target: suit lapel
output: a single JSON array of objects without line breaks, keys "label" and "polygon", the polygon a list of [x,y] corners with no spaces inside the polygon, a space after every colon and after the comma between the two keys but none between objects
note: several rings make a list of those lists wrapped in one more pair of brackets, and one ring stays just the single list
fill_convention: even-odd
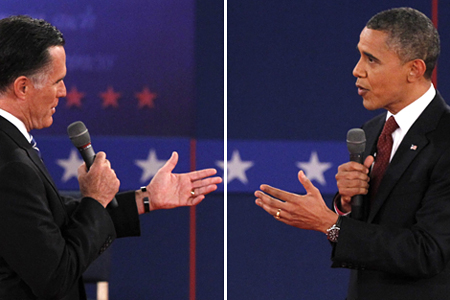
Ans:
[{"label": "suit lapel", "polygon": [[[426,134],[436,129],[436,127],[445,109],[445,103],[438,93],[433,100],[416,121],[404,137],[391,162],[388,167],[380,184],[380,187],[374,200],[370,212],[368,221],[372,222],[376,214],[382,206],[405,171],[411,163],[427,145],[429,141]],[[375,139],[377,140],[379,133]]]},{"label": "suit lapel", "polygon": [[378,116],[365,126],[364,129],[366,136],[366,146],[365,153],[364,157],[367,157],[369,155],[374,155],[377,149],[377,144],[378,138],[381,133],[383,127],[386,120],[386,113],[383,114]]},{"label": "suit lapel", "polygon": [[52,186],[55,191],[57,191],[56,186],[45,165],[35,150],[31,147],[32,148],[26,148],[25,150],[28,154],[28,155],[47,180]]},{"label": "suit lapel", "polygon": [[51,185],[57,194],[57,189],[55,184],[44,164],[37,153],[32,147],[31,145],[17,128],[4,118],[0,116],[0,130],[4,131],[16,144],[26,152],[28,156],[34,164],[40,171],[42,174]]}]

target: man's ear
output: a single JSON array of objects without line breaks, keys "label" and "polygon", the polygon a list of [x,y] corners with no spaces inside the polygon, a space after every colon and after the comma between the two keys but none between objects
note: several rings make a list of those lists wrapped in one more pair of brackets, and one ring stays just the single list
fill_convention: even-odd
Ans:
[{"label": "man's ear", "polygon": [[14,93],[16,97],[22,100],[25,100],[30,88],[31,83],[30,79],[25,76],[21,76],[17,78],[16,79],[13,84]]},{"label": "man's ear", "polygon": [[409,67],[408,81],[411,82],[417,81],[419,79],[423,77],[426,70],[426,66],[425,62],[421,59],[416,59],[414,60],[413,60],[408,63]]}]

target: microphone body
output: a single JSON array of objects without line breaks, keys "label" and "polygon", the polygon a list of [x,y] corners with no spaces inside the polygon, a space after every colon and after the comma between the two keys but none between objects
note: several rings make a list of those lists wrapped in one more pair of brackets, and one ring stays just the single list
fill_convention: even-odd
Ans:
[{"label": "microphone body", "polygon": [[[88,170],[89,170],[93,163],[95,159],[95,152],[91,144],[91,141],[89,133],[84,123],[80,121],[76,121],[68,126],[67,130],[69,137],[74,145],[79,151],[85,163]],[[113,207],[117,207],[118,205],[116,198],[114,197],[109,205]]]},{"label": "microphone body", "polygon": [[[363,154],[365,150],[365,142],[366,144],[365,132],[359,128],[355,128],[348,131],[347,138],[347,147],[349,151],[350,155],[350,160],[358,163],[363,164],[364,160]],[[363,195],[356,195],[352,197],[351,204],[352,208],[351,217],[358,220],[364,220],[366,216],[367,206],[363,199]]]}]

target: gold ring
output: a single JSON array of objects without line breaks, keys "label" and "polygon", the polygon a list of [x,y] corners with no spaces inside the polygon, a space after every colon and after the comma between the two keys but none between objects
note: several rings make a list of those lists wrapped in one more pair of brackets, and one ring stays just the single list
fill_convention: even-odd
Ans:
[{"label": "gold ring", "polygon": [[281,217],[280,214],[281,216],[281,209],[278,209],[278,210],[275,217],[278,221]]},{"label": "gold ring", "polygon": [[195,195],[195,193],[192,189],[191,191],[191,195]]}]

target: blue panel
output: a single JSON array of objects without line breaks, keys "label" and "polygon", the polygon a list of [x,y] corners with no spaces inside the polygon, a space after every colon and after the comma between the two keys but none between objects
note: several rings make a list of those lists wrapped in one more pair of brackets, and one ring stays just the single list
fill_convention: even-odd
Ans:
[{"label": "blue panel", "polygon": [[[180,1],[171,0],[165,1],[109,1],[105,0],[93,1],[32,1],[4,0],[0,9],[0,18],[14,14],[24,14],[46,19],[62,31],[66,40],[67,67],[68,72],[65,82],[69,96],[60,100],[53,126],[38,133],[41,134],[64,134],[67,126],[74,121],[81,120],[88,123],[91,130],[100,135],[127,135],[192,136],[194,132],[195,117],[194,88],[194,0]],[[106,101],[101,94],[110,90],[110,101]],[[138,94],[146,91],[148,96],[138,100]],[[75,97],[76,91],[84,95],[80,98]],[[116,100],[113,93],[119,93]]]},{"label": "blue panel", "polygon": [[[190,160],[190,146],[189,139],[183,138],[161,138],[139,137],[96,137],[91,135],[92,145],[95,151],[104,151],[111,162],[112,166],[121,182],[121,190],[137,189],[143,185],[147,185],[151,179],[150,175],[155,173],[148,173],[147,177],[145,171],[153,169],[155,171],[166,161],[170,158],[172,151],[177,151],[179,155],[179,160],[174,172],[179,173],[189,172]],[[76,175],[77,165],[79,166],[82,162],[81,157],[76,149],[71,143],[68,137],[61,137],[40,136],[38,140],[38,144],[47,167],[52,175],[58,187],[63,190],[78,190],[78,183]],[[149,162],[147,168],[141,167],[138,161],[145,161]],[[70,168],[65,166],[72,161]],[[67,177],[66,172],[74,176]]]},{"label": "blue panel", "polygon": [[254,192],[262,184],[267,184],[293,192],[305,192],[298,180],[297,173],[302,169],[318,189],[325,194],[336,193],[335,175],[339,165],[347,161],[349,156],[345,142],[328,142],[324,141],[310,142],[266,141],[246,141],[228,140],[228,192]]}]

